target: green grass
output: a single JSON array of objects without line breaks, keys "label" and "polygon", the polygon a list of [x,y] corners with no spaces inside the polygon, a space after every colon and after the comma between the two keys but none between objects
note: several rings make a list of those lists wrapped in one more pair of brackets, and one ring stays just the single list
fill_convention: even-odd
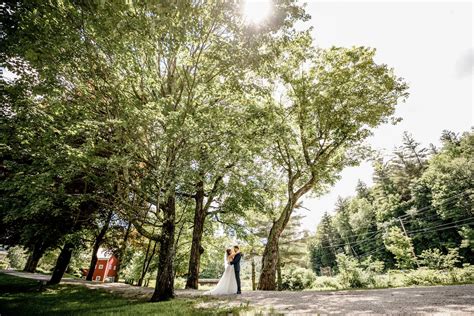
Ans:
[{"label": "green grass", "polygon": [[362,274],[360,280],[363,285],[358,288],[351,288],[341,282],[337,276],[329,277],[317,277],[310,288],[305,290],[327,291],[373,289],[391,288],[417,286],[455,285],[470,284],[474,284],[474,266],[467,265],[462,268],[454,268],[451,270],[437,270],[422,268],[415,270],[399,271],[401,270],[390,270],[389,273],[374,275],[374,283],[367,283]]},{"label": "green grass", "polygon": [[100,290],[87,288],[80,285],[61,285],[45,287],[41,289],[38,281],[0,274],[0,316],[13,315],[112,315],[226,315],[230,314],[237,315],[246,308],[196,309],[196,304],[212,300],[211,298],[201,298],[189,299],[179,298],[166,302],[151,303],[146,301],[128,299]]}]

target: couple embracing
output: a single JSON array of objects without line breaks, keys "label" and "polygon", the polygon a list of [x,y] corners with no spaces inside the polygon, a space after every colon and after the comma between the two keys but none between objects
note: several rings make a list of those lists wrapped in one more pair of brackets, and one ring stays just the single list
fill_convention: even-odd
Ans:
[{"label": "couple embracing", "polygon": [[239,246],[235,245],[232,249],[226,249],[225,260],[225,270],[223,274],[215,288],[205,293],[205,294],[212,295],[240,294],[241,294],[240,269],[240,262],[242,255],[240,251]]}]

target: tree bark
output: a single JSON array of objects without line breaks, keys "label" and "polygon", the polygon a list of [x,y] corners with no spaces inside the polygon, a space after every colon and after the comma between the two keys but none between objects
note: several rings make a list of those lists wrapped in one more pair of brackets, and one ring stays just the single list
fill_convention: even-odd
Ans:
[{"label": "tree bark", "polygon": [[124,237],[123,243],[118,254],[117,255],[118,262],[116,268],[116,274],[114,280],[114,282],[118,282],[119,280],[119,276],[121,265],[121,261],[126,250],[129,234],[131,230],[132,223],[130,222],[129,221]]},{"label": "tree bark", "polygon": [[256,289],[256,269],[255,260],[252,256],[251,267],[251,272],[252,286],[252,290],[255,291]]},{"label": "tree bark", "polygon": [[37,242],[33,247],[32,251],[29,256],[26,263],[24,269],[22,270],[26,272],[30,272],[34,273],[35,272],[38,265],[39,261],[43,255],[46,249],[47,248],[43,247],[43,242]]},{"label": "tree bark", "polygon": [[261,290],[269,290],[273,291],[276,290],[276,284],[275,280],[278,257],[278,244],[280,236],[288,223],[294,208],[300,197],[301,197],[311,189],[314,184],[315,177],[314,175],[302,186],[296,191],[293,190],[294,186],[293,186],[298,177],[296,176],[290,176],[288,187],[288,198],[287,203],[280,216],[272,225],[262,258],[262,269],[259,280],[258,289]]},{"label": "tree bark", "polygon": [[95,272],[95,267],[98,259],[97,254],[99,248],[103,241],[111,220],[113,212],[109,211],[107,215],[106,221],[103,226],[96,238],[94,243],[90,265],[86,279],[88,281],[92,281],[94,272]]},{"label": "tree bark", "polygon": [[70,262],[71,257],[75,246],[74,243],[70,242],[66,242],[66,243],[63,247],[58,258],[51,278],[48,284],[51,285],[59,284]]},{"label": "tree bark", "polygon": [[281,260],[280,256],[279,249],[277,249],[277,289],[278,291],[282,291],[282,282],[281,265]]},{"label": "tree bark", "polygon": [[[194,194],[195,202],[195,208],[193,228],[193,239],[188,268],[188,274],[185,289],[198,289],[198,285],[201,255],[204,251],[202,244],[202,239],[205,221],[208,214],[209,207],[213,201],[223,177],[222,175],[217,176],[214,182],[213,186],[208,195],[206,203],[204,204],[205,191],[204,188],[204,173],[201,173],[201,180],[196,185],[196,193]],[[226,166],[226,169],[230,169],[234,166],[234,162]]]},{"label": "tree bark", "polygon": [[262,258],[262,269],[259,280],[258,289],[261,290],[276,290],[276,270],[278,258],[278,246],[279,238],[290,218],[293,208],[295,204],[291,198],[290,198],[282,213],[277,221],[273,223],[264,251]]},{"label": "tree bark", "polygon": [[[155,241],[151,254],[150,255],[149,249],[150,251],[151,243],[153,242],[150,238],[143,264],[142,271],[141,275],[138,281],[138,286],[142,286],[144,280],[147,272],[148,272],[150,264],[155,254],[156,250],[157,242]],[[146,282],[144,286],[147,286],[148,282]]]},{"label": "tree bark", "polygon": [[147,248],[144,259],[142,266],[142,271],[137,283],[137,285],[141,287],[143,282],[143,279],[145,275],[146,271],[145,272],[147,260],[149,253],[152,241],[150,238],[147,247]]},{"label": "tree bark", "polygon": [[175,251],[174,246],[175,230],[176,204],[174,192],[168,196],[166,204],[163,210],[163,218],[162,235],[160,241],[160,247],[158,263],[158,270],[155,289],[151,300],[152,302],[161,301],[165,301],[174,298],[174,253]]},{"label": "tree bark", "polygon": [[188,270],[188,274],[185,289],[198,289],[198,285],[200,265],[200,259],[202,251],[203,250],[201,244],[204,227],[206,216],[206,211],[204,208],[204,185],[203,181],[199,181],[196,192],[195,197],[195,205],[194,220],[193,233],[190,257],[189,261]]}]

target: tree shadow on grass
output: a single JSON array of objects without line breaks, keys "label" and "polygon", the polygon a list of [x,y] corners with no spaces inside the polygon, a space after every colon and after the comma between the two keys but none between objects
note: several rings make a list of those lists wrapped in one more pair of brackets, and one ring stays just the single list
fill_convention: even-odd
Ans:
[{"label": "tree shadow on grass", "polygon": [[7,315],[122,315],[211,315],[226,315],[231,314],[238,315],[239,309],[231,308],[207,309],[195,309],[196,300],[204,300],[197,298],[180,298],[165,302],[150,303],[146,297],[142,297],[130,299],[106,291],[102,289],[91,289],[81,285],[63,284],[44,287],[38,281],[9,276],[0,274],[0,315]]},{"label": "tree shadow on grass", "polygon": [[101,311],[105,312],[109,309],[115,309],[124,306],[130,306],[135,304],[144,303],[137,300],[127,300],[101,290],[91,290],[81,286],[71,285],[65,285],[45,286],[40,282],[32,280],[4,275],[0,275],[0,311],[1,315],[39,315],[44,314],[51,315],[92,314],[97,311]]}]

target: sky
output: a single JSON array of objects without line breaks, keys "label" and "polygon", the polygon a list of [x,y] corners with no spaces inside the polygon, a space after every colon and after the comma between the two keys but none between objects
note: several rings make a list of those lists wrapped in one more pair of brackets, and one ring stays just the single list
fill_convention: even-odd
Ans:
[{"label": "sky", "polygon": [[[406,102],[398,105],[396,115],[403,119],[398,125],[384,125],[374,130],[374,135],[367,141],[371,146],[389,155],[395,147],[401,145],[403,132],[408,130],[420,144],[427,146],[431,143],[438,145],[441,132],[446,129],[461,133],[469,130],[474,125],[473,100],[473,74],[474,58],[473,35],[473,2],[436,2],[426,1],[416,2],[400,1],[392,2],[380,0],[376,2],[344,1],[308,1],[306,10],[312,17],[306,26],[313,26],[313,37],[316,45],[323,48],[334,46],[369,46],[377,49],[376,61],[393,67],[397,75],[403,77],[409,84],[410,95]],[[359,179],[368,184],[372,183],[373,170],[369,162],[363,162],[360,166],[345,169],[341,174],[340,180],[324,195],[319,197],[303,197],[303,206],[308,209],[301,209],[297,212],[306,216],[302,222],[302,228],[314,232],[324,212],[332,212],[338,196],[346,197],[354,195],[356,185]]]}]

